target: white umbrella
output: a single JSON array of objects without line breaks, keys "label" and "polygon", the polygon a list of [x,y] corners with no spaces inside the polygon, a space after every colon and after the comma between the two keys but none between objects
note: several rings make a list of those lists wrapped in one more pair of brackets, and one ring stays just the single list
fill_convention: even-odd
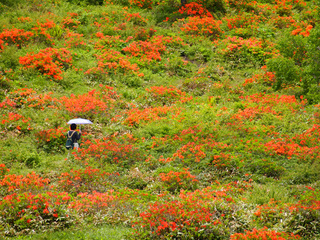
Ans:
[{"label": "white umbrella", "polygon": [[[69,120],[67,124],[73,124],[73,123],[78,125],[87,124],[93,124],[90,120],[81,118],[77,118]],[[80,129],[81,131],[81,127],[80,125]]]}]

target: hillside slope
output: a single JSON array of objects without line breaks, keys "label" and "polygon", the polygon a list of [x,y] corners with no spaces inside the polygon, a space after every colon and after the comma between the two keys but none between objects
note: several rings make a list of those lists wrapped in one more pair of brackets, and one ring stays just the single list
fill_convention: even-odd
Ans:
[{"label": "hillside slope", "polygon": [[[269,0],[250,1],[216,0],[189,2],[183,5],[179,1],[123,0],[19,0],[10,2],[0,1],[0,218],[0,235],[6,238],[36,236],[45,238],[50,232],[61,231],[66,235],[69,230],[89,232],[92,239],[110,239],[109,235],[96,236],[90,229],[97,227],[112,232],[110,225],[120,230],[115,238],[138,239],[280,239],[320,239],[320,162],[319,158],[320,122],[319,66],[320,52],[319,2],[296,0],[277,1]],[[79,150],[66,151],[65,146],[68,121],[74,118],[90,119],[94,124],[81,126],[82,135]]]}]

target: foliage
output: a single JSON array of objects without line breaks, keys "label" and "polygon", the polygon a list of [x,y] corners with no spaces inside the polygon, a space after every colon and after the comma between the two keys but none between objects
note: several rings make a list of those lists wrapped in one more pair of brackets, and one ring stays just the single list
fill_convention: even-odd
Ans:
[{"label": "foliage", "polygon": [[[319,8],[317,2],[298,0],[294,1],[210,0],[190,2],[172,0],[164,1],[136,0],[34,0],[0,1],[0,184],[0,238],[34,239],[55,238],[110,238],[104,227],[128,231],[127,239],[319,239],[320,108],[319,79]],[[69,126],[67,122],[73,118],[89,118],[94,124],[81,126],[80,148],[67,152],[64,147]],[[95,229],[106,231],[106,235],[94,233]]]}]

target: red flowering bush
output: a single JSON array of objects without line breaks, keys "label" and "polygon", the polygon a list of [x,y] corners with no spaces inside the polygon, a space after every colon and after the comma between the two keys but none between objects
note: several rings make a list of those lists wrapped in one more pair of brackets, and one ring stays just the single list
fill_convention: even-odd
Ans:
[{"label": "red flowering bush", "polygon": [[152,9],[152,7],[153,1],[151,0],[129,0],[129,3],[134,6],[138,6],[139,8],[146,9],[144,8]]},{"label": "red flowering bush", "polygon": [[67,32],[65,36],[64,37],[65,41],[64,46],[68,48],[83,46],[87,45],[84,39],[84,35],[82,34],[77,33],[67,30]]},{"label": "red flowering bush", "polygon": [[50,182],[51,181],[47,178],[43,178],[39,175],[34,172],[31,172],[25,176],[21,175],[11,174],[4,175],[4,176],[0,181],[1,195],[4,196],[8,194],[28,192],[37,193],[41,192],[43,189],[47,189]]},{"label": "red flowering bush", "polygon": [[193,192],[181,192],[177,200],[158,202],[149,205],[148,209],[140,214],[139,218],[133,222],[133,226],[136,230],[135,235],[136,239],[150,239],[150,237],[157,239],[183,237],[188,239],[197,238],[215,239],[224,238],[229,235],[230,227],[225,225],[224,219],[228,216],[235,216],[230,205],[223,201],[222,198],[226,197],[227,190],[223,191],[214,190],[209,187],[202,190],[197,190]]},{"label": "red flowering bush", "polygon": [[120,97],[113,89],[113,87],[107,86],[100,84],[98,90],[94,89],[84,94],[75,96],[73,93],[70,97],[63,96],[57,101],[61,104],[61,108],[65,110],[73,117],[79,117],[88,118],[93,120],[100,117],[100,120],[110,120],[111,116],[114,114],[114,110],[116,105],[116,100]]},{"label": "red flowering bush", "polygon": [[295,25],[296,21],[292,16],[279,16],[271,18],[270,18],[268,22],[276,27],[280,29],[287,28],[289,28]]},{"label": "red flowering bush", "polygon": [[121,166],[126,166],[130,165],[134,162],[142,160],[143,155],[139,150],[134,144],[135,139],[130,138],[133,137],[129,135],[125,135],[118,139],[98,139],[88,140],[82,144],[82,148],[78,151],[74,153],[75,158],[82,161],[86,163],[91,159],[95,162],[100,162],[101,166],[104,162],[109,163],[115,163]]},{"label": "red flowering bush", "polygon": [[269,227],[273,227],[277,224],[282,224],[285,229],[289,232],[295,232],[300,229],[299,235],[306,237],[308,237],[314,234],[319,234],[318,229],[320,225],[318,219],[319,215],[320,207],[319,201],[320,197],[319,191],[307,186],[308,190],[303,192],[298,203],[287,203],[277,202],[271,199],[269,203],[259,206],[254,214],[257,221],[262,224]]},{"label": "red flowering bush", "polygon": [[26,118],[22,115],[17,113],[11,112],[6,113],[8,114],[2,114],[0,117],[0,129],[4,130],[5,131],[11,131],[16,129],[20,132],[26,132],[30,130],[31,130],[30,123],[29,121],[31,120],[30,118]]},{"label": "red flowering bush", "polygon": [[300,239],[301,237],[292,233],[280,232],[270,230],[269,231],[267,227],[263,227],[265,228],[259,229],[260,230],[254,228],[252,231],[248,231],[247,229],[246,233],[237,233],[230,236],[230,240],[246,240],[250,239],[263,240],[283,240]]},{"label": "red flowering bush", "polygon": [[192,3],[188,3],[182,6],[181,7],[178,12],[183,15],[192,16],[209,17],[213,17],[211,13],[206,9],[202,6],[204,5],[194,2],[190,2]]},{"label": "red flowering bush", "polygon": [[310,35],[310,31],[313,27],[312,25],[308,25],[305,30],[304,32],[303,30],[300,26],[296,26],[298,27],[290,33],[293,35],[299,35],[297,34],[304,36],[304,37],[308,37]]},{"label": "red flowering bush", "polygon": [[250,78],[246,79],[245,80],[243,84],[244,87],[248,86],[249,87],[254,85],[255,84],[259,83],[264,84],[268,86],[272,85],[275,81],[275,74],[273,72],[269,72],[267,71],[263,74],[258,74],[254,75]]},{"label": "red flowering bush", "polygon": [[179,24],[182,24],[182,27],[180,27],[181,31],[189,35],[198,36],[206,36],[211,38],[212,39],[216,39],[220,37],[220,36],[223,32],[220,28],[222,21],[218,20],[216,20],[212,17],[207,17],[209,16],[203,17],[196,16],[192,17],[187,17],[189,18],[179,20]]},{"label": "red flowering bush", "polygon": [[223,18],[223,23],[226,24],[227,24],[227,28],[230,30],[235,29],[250,29],[251,33],[252,35],[253,33],[253,31],[257,30],[258,26],[259,28],[259,23],[260,23],[266,20],[266,18],[262,15],[258,15],[245,12],[238,15],[227,16]]},{"label": "red flowering bush", "polygon": [[111,188],[111,180],[114,181],[120,175],[117,172],[113,173],[109,173],[96,169],[92,168],[89,166],[84,169],[72,170],[69,172],[62,173],[59,177],[58,188],[71,194],[85,192],[92,193],[93,191],[102,192],[106,192],[107,189]]},{"label": "red flowering bush", "polygon": [[181,110],[178,108],[174,106],[160,106],[158,107],[150,107],[143,109],[133,108],[125,112],[125,116],[126,116],[123,122],[124,125],[127,125],[131,127],[136,127],[142,124],[146,124],[153,121],[156,121],[167,118],[168,114],[174,114],[178,115]]},{"label": "red flowering bush", "polygon": [[29,31],[25,31],[24,29],[19,29],[13,28],[15,29],[4,29],[0,34],[0,41],[1,39],[0,46],[2,46],[11,44],[15,45],[20,48],[27,42],[32,39],[32,38],[34,35],[35,34]]},{"label": "red flowering bush", "polygon": [[229,61],[233,61],[234,65],[240,66],[249,62],[256,64],[257,62],[264,66],[266,60],[273,57],[278,55],[278,51],[276,49],[274,44],[270,42],[266,42],[259,39],[254,38],[244,39],[240,37],[229,37],[223,40],[219,44],[221,49],[219,52],[223,58]]},{"label": "red flowering bush", "polygon": [[67,131],[66,129],[62,127],[58,127],[53,129],[43,130],[36,133],[35,134],[38,147],[48,152],[63,152],[65,148],[64,145],[66,141],[66,137]]},{"label": "red flowering bush", "polygon": [[192,175],[188,170],[188,168],[184,168],[182,172],[177,172],[171,171],[167,173],[160,173],[159,175],[160,179],[165,185],[168,190],[169,191],[174,193],[175,192],[179,192],[181,188],[182,189],[189,190],[194,190],[197,188],[197,184],[198,180],[197,181],[196,176]]},{"label": "red flowering bush", "polygon": [[146,19],[141,16],[140,17],[140,13],[130,13],[126,12],[125,11],[124,16],[127,22],[132,22],[136,25],[143,26],[147,25],[148,19]]},{"label": "red flowering bush", "polygon": [[94,67],[89,69],[85,73],[94,78],[100,75],[105,75],[112,74],[110,75],[124,74],[124,75],[128,74],[132,74],[140,76],[143,76],[143,74],[139,72],[139,68],[136,63],[132,64],[127,57],[123,55],[118,51],[117,51],[110,49],[106,49],[102,51],[102,54],[97,54],[96,56],[98,60],[98,67]]},{"label": "red flowering bush", "polygon": [[171,46],[176,44],[181,45],[183,45],[183,40],[179,38],[168,37],[160,36],[155,36],[150,39],[146,41],[135,41],[133,42],[128,46],[122,49],[124,52],[129,53],[133,56],[139,58],[139,61],[143,62],[147,62],[149,63],[155,60],[160,61],[162,60],[161,55],[162,55],[167,52],[167,46]]},{"label": "red flowering bush", "polygon": [[54,93],[50,92],[43,94],[38,94],[34,89],[30,88],[23,88],[15,90],[9,93],[9,96],[6,97],[6,100],[1,103],[0,104],[0,108],[7,108],[5,109],[14,108],[21,108],[22,106],[27,107],[44,110],[45,107],[51,108],[55,108],[55,99],[50,96]]},{"label": "red flowering bush", "polygon": [[153,200],[157,200],[157,197],[145,192],[137,190],[133,190],[125,188],[116,191],[112,189],[102,193],[94,191],[92,194],[85,193],[81,193],[76,196],[73,201],[69,204],[68,208],[75,211],[74,213],[83,217],[91,219],[90,223],[97,224],[101,223],[118,224],[122,224],[125,222],[131,221],[137,213],[137,209],[141,208],[143,203],[147,201]]},{"label": "red flowering bush", "polygon": [[187,97],[185,92],[183,92],[174,86],[168,86],[170,87],[162,86],[153,86],[145,90],[148,92],[148,95],[146,96],[147,100],[150,105],[170,105],[175,103],[179,101],[184,102],[192,100],[192,95],[191,97]]},{"label": "red flowering bush", "polygon": [[9,93],[10,95],[10,97],[6,97],[6,101],[5,101],[1,103],[3,108],[8,108],[12,107],[13,108],[18,107],[18,108],[27,103],[27,98],[32,95],[36,93],[36,91],[31,88],[20,88],[22,89],[18,89]]},{"label": "red flowering bush", "polygon": [[65,18],[62,21],[62,26],[65,28],[69,28],[73,29],[77,28],[80,23],[81,23],[80,21],[73,18],[69,16]]},{"label": "red flowering bush", "polygon": [[11,170],[7,168],[6,168],[5,164],[0,164],[0,179],[1,179]]},{"label": "red flowering bush", "polygon": [[51,45],[55,45],[53,39],[54,38],[50,35],[49,30],[54,28],[55,26],[56,28],[56,23],[53,21],[48,20],[50,19],[45,19],[47,20],[43,23],[37,21],[37,26],[33,27],[32,29],[35,33],[35,39],[39,41],[42,41]]},{"label": "red flowering bush", "polygon": [[12,236],[24,233],[29,233],[33,230],[38,230],[47,231],[49,226],[52,229],[63,228],[69,226],[72,221],[68,213],[67,205],[71,197],[65,192],[60,193],[58,192],[48,192],[33,194],[29,192],[19,194],[15,193],[4,197],[0,202],[0,223],[5,229],[5,236]]},{"label": "red flowering bush", "polygon": [[62,79],[61,73],[62,75],[62,70],[68,68],[72,63],[72,59],[71,52],[63,48],[59,49],[51,48],[41,49],[38,54],[29,53],[25,56],[19,58],[19,63],[24,66],[24,69],[35,69],[44,75],[50,76],[57,81]]}]

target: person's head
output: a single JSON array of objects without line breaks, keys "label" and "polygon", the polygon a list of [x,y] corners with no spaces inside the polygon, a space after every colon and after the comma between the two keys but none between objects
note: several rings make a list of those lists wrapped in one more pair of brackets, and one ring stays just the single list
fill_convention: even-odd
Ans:
[{"label": "person's head", "polygon": [[71,123],[70,129],[72,130],[76,130],[77,126],[77,125],[73,123],[72,125]]}]

